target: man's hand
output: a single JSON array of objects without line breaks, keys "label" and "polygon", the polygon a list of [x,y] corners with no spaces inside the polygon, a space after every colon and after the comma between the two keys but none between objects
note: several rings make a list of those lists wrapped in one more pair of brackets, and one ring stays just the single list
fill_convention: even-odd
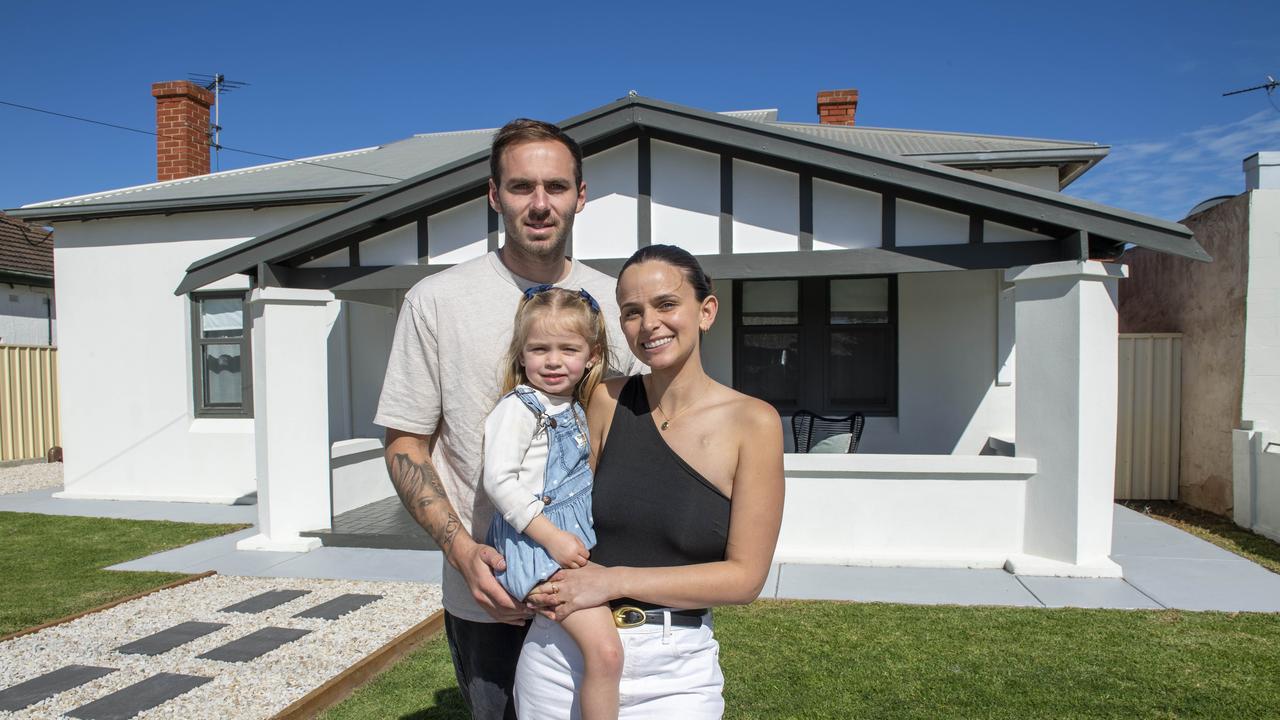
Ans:
[{"label": "man's hand", "polygon": [[521,627],[532,615],[531,611],[515,601],[502,585],[495,579],[494,572],[506,569],[505,561],[495,548],[473,541],[464,534],[460,534],[446,554],[446,558],[463,576],[474,599],[496,621]]}]

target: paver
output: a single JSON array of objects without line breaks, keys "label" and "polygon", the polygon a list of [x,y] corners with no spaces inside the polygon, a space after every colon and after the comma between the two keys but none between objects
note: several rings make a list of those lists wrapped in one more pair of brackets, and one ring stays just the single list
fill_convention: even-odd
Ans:
[{"label": "paver", "polygon": [[116,648],[117,652],[128,654],[158,655],[173,649],[228,626],[226,623],[215,623],[190,621],[181,623],[177,625]]},{"label": "paver", "polygon": [[245,662],[257,658],[310,633],[311,630],[274,627],[266,627],[198,656],[200,658],[228,662]]},{"label": "paver", "polygon": [[256,613],[265,611],[291,601],[309,593],[307,590],[292,590],[286,589],[268,591],[221,609],[221,612]]},{"label": "paver", "polygon": [[66,666],[15,685],[0,692],[0,711],[16,711],[117,671],[113,668],[73,664]]},{"label": "paver", "polygon": [[84,720],[126,720],[183,694],[212,680],[214,678],[170,673],[160,673],[67,712],[67,716]]},{"label": "paver", "polygon": [[361,594],[348,593],[337,597],[296,614],[292,617],[299,618],[317,618],[329,620],[335,620],[345,614],[365,606],[381,598],[381,595]]}]

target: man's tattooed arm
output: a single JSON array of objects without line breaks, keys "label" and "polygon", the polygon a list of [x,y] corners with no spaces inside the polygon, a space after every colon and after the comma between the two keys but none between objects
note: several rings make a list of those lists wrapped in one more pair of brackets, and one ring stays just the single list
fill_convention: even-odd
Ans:
[{"label": "man's tattooed arm", "polygon": [[[386,460],[392,483],[403,504],[411,515],[428,533],[442,550],[447,554],[462,527],[460,519],[452,507],[441,481],[430,460],[426,441],[419,441],[421,460],[416,460],[407,452],[398,452],[396,448],[389,448]],[[415,441],[405,437],[398,444]]]}]

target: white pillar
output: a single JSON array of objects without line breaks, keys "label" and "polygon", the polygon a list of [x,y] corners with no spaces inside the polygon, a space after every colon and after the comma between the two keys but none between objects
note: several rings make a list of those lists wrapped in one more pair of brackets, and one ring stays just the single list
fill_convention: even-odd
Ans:
[{"label": "white pillar", "polygon": [[254,289],[251,296],[254,410],[259,534],[237,542],[237,549],[303,552],[319,547],[320,539],[300,537],[299,532],[331,526],[327,356],[327,338],[336,315],[330,305],[336,299],[330,291],[281,288]]},{"label": "white pillar", "polygon": [[1016,400],[1015,439],[1017,456],[1036,458],[1038,473],[1028,481],[1025,506],[1023,554],[1010,558],[1006,569],[1017,574],[1086,577],[1121,577],[1120,567],[1110,559],[1114,496],[1114,470],[1116,451],[1118,353],[1117,280],[1127,276],[1127,267],[1091,261],[1067,261],[1010,269],[1005,278],[1015,284]]}]

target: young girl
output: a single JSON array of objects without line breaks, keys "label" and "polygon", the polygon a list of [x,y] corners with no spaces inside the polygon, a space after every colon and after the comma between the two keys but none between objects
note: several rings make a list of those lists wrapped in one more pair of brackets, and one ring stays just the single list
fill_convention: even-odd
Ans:
[{"label": "young girl", "polygon": [[[506,559],[506,569],[495,576],[516,599],[524,601],[530,590],[562,568],[583,568],[596,541],[591,514],[592,475],[584,404],[604,376],[608,349],[605,325],[596,301],[584,290],[575,291],[543,285],[528,288],[515,316],[513,335],[504,363],[503,396],[485,422],[483,485],[496,510],[486,540]],[[622,647],[609,607],[601,606],[575,612],[561,624],[583,653],[584,671],[578,694],[583,720],[617,718]]]}]

